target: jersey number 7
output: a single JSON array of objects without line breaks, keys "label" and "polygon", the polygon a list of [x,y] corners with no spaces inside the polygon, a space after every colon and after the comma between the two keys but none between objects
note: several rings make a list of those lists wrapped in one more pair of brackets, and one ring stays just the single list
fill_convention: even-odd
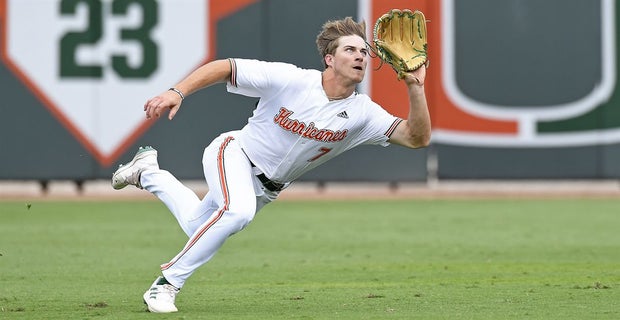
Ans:
[{"label": "jersey number 7", "polygon": [[318,159],[326,154],[332,150],[332,148],[321,147],[320,149],[319,147],[319,154],[318,154],[310,159],[309,158],[308,162],[312,162]]}]

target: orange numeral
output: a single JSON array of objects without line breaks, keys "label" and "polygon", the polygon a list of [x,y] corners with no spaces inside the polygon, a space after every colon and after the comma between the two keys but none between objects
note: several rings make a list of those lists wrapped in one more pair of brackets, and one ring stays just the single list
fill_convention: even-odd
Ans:
[{"label": "orange numeral", "polygon": [[323,156],[332,150],[332,148],[329,148],[321,147],[319,150],[320,153],[312,158],[308,160],[308,162],[312,162]]}]

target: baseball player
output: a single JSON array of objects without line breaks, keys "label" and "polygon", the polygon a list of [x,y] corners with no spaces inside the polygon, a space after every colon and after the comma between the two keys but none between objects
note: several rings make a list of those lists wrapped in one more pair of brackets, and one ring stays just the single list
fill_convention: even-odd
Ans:
[{"label": "baseball player", "polygon": [[205,148],[202,160],[205,178],[209,188],[208,194],[202,199],[176,179],[170,172],[159,168],[156,150],[151,147],[140,148],[132,161],[122,166],[113,174],[112,185],[117,190],[130,184],[145,189],[159,198],[170,210],[189,239],[180,252],[168,262],[161,265],[162,275],[157,278],[143,296],[150,312],[176,312],[175,297],[195,270],[210,260],[228,237],[242,230],[265,205],[275,200],[280,192],[301,175],[353,147],[364,144],[387,146],[392,143],[411,148],[426,147],[430,140],[430,120],[424,89],[426,66],[406,74],[404,79],[408,92],[410,107],[407,119],[402,119],[390,114],[367,96],[356,91],[356,85],[363,80],[369,59],[364,23],[358,23],[350,18],[326,22],[316,41],[324,63],[324,71],[302,69],[290,64],[242,59],[227,59],[212,61],[200,67],[172,88],[147,101],[144,110],[148,119],[158,118],[168,112],[168,118],[172,120],[186,97],[200,89],[219,83],[225,83],[228,92],[260,98],[256,108],[245,126],[241,130],[222,133]]}]

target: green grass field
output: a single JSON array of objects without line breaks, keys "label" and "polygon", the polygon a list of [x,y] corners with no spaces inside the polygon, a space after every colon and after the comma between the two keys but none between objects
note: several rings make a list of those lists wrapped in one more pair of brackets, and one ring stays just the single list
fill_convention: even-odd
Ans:
[{"label": "green grass field", "polygon": [[280,201],[267,206],[246,230],[232,237],[213,260],[195,273],[177,297],[178,314],[157,315],[146,313],[141,296],[159,273],[159,264],[166,262],[182,248],[186,239],[167,209],[157,201],[117,202],[0,202],[0,319],[375,319],[620,319],[620,200],[484,200],[318,201]]}]

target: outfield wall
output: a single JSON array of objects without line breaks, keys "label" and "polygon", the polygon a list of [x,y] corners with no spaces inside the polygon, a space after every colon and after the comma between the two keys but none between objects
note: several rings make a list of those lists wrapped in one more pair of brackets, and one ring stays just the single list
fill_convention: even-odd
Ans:
[{"label": "outfield wall", "polygon": [[[220,132],[241,128],[251,114],[255,99],[228,94],[222,84],[204,90],[188,98],[174,121],[145,122],[141,106],[147,98],[165,90],[205,61],[232,56],[294,63],[302,67],[320,69],[322,65],[313,40],[325,20],[350,16],[372,22],[389,8],[420,8],[428,19],[431,66],[427,79],[427,93],[433,119],[433,141],[429,149],[409,150],[399,147],[359,147],[306,175],[304,181],[394,181],[413,182],[440,179],[617,179],[620,175],[620,100],[618,84],[618,8],[614,0],[530,0],[526,1],[464,0],[312,0],[183,0],[136,1],[0,0],[0,81],[3,97],[0,107],[0,180],[106,180],[118,163],[129,160],[139,145],[154,145],[160,152],[160,165],[183,179],[202,179],[201,156],[203,148]],[[406,116],[406,91],[388,67],[368,72],[368,78],[359,88],[396,115]],[[373,70],[379,65],[375,58]]]}]

